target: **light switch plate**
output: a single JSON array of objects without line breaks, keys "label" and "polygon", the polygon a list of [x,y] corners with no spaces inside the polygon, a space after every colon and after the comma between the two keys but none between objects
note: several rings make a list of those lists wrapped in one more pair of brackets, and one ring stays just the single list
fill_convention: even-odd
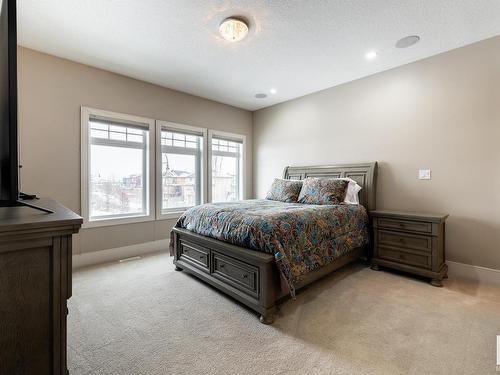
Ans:
[{"label": "light switch plate", "polygon": [[420,170],[419,171],[419,179],[422,180],[431,180],[431,170],[427,169],[422,169]]}]

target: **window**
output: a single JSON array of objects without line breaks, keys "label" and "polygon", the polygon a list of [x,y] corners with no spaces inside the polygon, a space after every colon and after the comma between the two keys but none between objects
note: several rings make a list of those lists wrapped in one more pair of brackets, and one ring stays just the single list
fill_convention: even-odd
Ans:
[{"label": "window", "polygon": [[81,153],[81,214],[84,218],[84,227],[90,227],[175,218],[188,208],[208,202],[226,202],[244,199],[246,141],[245,136],[157,120],[83,107],[81,111]]},{"label": "window", "polygon": [[210,183],[210,196],[212,202],[226,202],[244,199],[244,166],[245,138],[244,136],[215,131],[210,131],[209,143],[210,147],[211,166]]},{"label": "window", "polygon": [[205,159],[204,155],[206,134],[205,129],[183,125],[157,121],[157,157],[157,217],[178,216],[178,213],[189,207],[203,203],[205,199]]},{"label": "window", "polygon": [[151,141],[154,139],[153,120],[86,108],[82,108],[82,213],[86,221],[87,226],[91,226],[124,222],[153,220],[151,207],[152,178],[150,170],[152,159]]}]

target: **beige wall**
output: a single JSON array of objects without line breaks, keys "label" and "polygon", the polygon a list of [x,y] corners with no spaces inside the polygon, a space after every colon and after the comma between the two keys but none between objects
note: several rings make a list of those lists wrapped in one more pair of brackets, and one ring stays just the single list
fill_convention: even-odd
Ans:
[{"label": "beige wall", "polygon": [[[500,269],[500,37],[488,40],[382,73],[258,111],[254,113],[254,191],[257,197],[263,197],[273,178],[281,175],[284,166],[289,164],[304,165],[359,162],[379,160],[378,196],[378,208],[450,213],[446,236],[448,260]],[[432,181],[417,180],[418,168],[432,169]]]},{"label": "beige wall", "polygon": [[[252,196],[252,116],[250,112],[108,72],[23,48],[19,48],[18,84],[19,88],[19,119],[23,191],[54,198],[76,212],[80,212],[80,109],[82,105],[113,111],[242,134],[246,135],[249,152],[247,160],[248,176],[246,190],[248,196]],[[175,219],[154,222],[131,224],[82,230],[75,242],[74,253],[87,252],[130,245],[167,237]]]}]

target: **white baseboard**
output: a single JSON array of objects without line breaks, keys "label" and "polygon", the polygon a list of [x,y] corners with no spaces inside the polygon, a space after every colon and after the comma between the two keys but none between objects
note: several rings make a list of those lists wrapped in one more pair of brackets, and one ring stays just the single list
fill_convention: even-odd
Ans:
[{"label": "white baseboard", "polygon": [[72,259],[73,261],[73,269],[75,269],[87,266],[115,261],[141,255],[162,251],[168,252],[170,239],[166,239],[162,240],[154,241],[122,247],[74,255]]},{"label": "white baseboard", "polygon": [[483,267],[456,262],[450,261],[446,261],[449,268],[449,273],[450,277],[459,277],[467,279],[476,281],[481,284],[487,284],[500,286],[500,270]]},{"label": "white baseboard", "polygon": [[[153,241],[139,244],[87,253],[75,255],[73,257],[73,269],[79,268],[92,265],[110,262],[151,253],[163,251],[168,252],[170,239],[163,240]],[[487,284],[500,286],[500,270],[450,261],[447,261],[450,277],[458,277],[476,281],[481,284]]]}]

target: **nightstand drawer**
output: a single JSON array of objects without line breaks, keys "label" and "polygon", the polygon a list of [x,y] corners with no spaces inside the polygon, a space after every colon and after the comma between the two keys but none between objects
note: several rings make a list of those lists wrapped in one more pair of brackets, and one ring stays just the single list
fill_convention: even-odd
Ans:
[{"label": "nightstand drawer", "polygon": [[378,227],[392,229],[408,231],[425,233],[432,234],[432,223],[426,222],[415,221],[384,218],[378,218]]},{"label": "nightstand drawer", "polygon": [[391,247],[379,246],[378,249],[378,255],[380,258],[392,261],[429,269],[431,268],[432,263],[430,254],[422,253],[416,251],[396,249]]},{"label": "nightstand drawer", "polygon": [[403,233],[381,230],[377,231],[378,237],[378,241],[381,245],[385,245],[402,248],[406,248],[419,250],[427,252],[431,252],[432,248],[432,237],[419,235],[415,235]]}]

